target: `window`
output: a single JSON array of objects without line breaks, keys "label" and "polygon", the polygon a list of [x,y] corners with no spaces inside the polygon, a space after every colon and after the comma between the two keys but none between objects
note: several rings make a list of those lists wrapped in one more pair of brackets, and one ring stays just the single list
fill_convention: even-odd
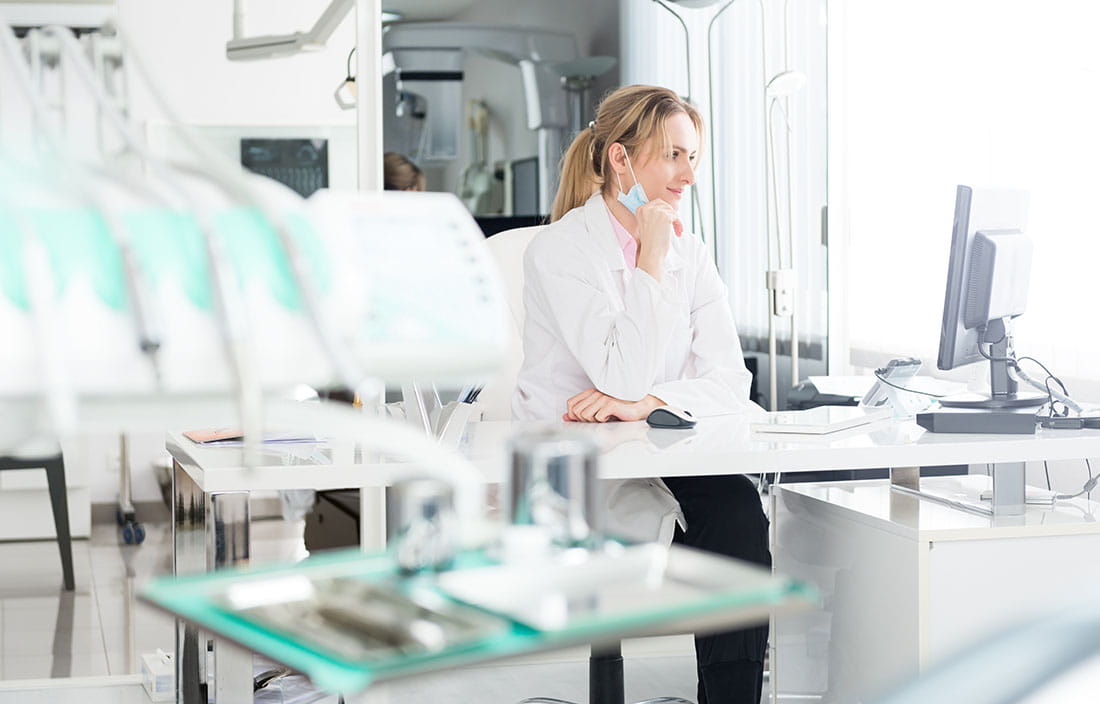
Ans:
[{"label": "window", "polygon": [[[801,374],[824,373],[827,350],[827,316],[826,245],[822,234],[823,210],[826,203],[826,47],[825,0],[734,2],[710,24],[710,20],[725,2],[704,9],[678,8],[691,38],[690,77],[687,68],[685,29],[670,12],[653,2],[621,1],[622,83],[649,83],[667,86],[691,98],[702,110],[708,126],[705,153],[698,174],[700,207],[695,214],[695,230],[717,246],[717,265],[730,291],[731,303],[746,355],[768,354],[768,298],[765,274],[768,269],[769,218],[775,259],[776,218],[783,236],[783,257],[787,260],[787,136],[790,144],[790,217],[797,286],[795,307],[800,340]],[[806,77],[802,87],[789,98],[789,103],[768,112],[764,84],[786,67]],[[778,209],[769,208],[766,115],[770,114],[774,135]],[[779,389],[789,387],[787,352],[790,348],[788,319],[776,318],[778,347],[784,358],[779,364]],[[758,390],[767,389],[767,363],[761,363]],[[713,226],[705,214],[717,213]],[[718,205],[711,210],[712,196]]]},{"label": "window", "polygon": [[1100,329],[1093,306],[1100,242],[1100,48],[1094,29],[1100,24],[1100,6],[1066,0],[1041,3],[995,0],[933,0],[915,4],[892,0],[846,0],[842,11],[831,19],[843,23],[844,59],[835,69],[845,90],[829,98],[845,115],[845,148],[834,156],[843,160],[848,226],[847,299],[839,314],[847,316],[852,360],[865,367],[897,354],[920,356],[934,368],[944,290],[956,184],[1015,187],[1031,191],[1028,233],[1035,245],[1028,309],[1015,326],[1017,353],[1037,357],[1066,381],[1075,397],[1100,390]]}]

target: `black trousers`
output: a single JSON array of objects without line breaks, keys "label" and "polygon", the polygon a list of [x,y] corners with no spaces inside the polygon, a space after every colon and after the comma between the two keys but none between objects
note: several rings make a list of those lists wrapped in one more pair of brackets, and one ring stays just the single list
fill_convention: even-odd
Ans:
[{"label": "black trousers", "polygon": [[[677,528],[674,542],[771,567],[767,521],[757,489],[748,478],[738,475],[723,476],[669,477],[663,479],[680,504],[688,526],[686,533]],[[765,625],[696,638],[699,704],[759,704],[761,698],[764,656],[767,648],[768,629]]]}]

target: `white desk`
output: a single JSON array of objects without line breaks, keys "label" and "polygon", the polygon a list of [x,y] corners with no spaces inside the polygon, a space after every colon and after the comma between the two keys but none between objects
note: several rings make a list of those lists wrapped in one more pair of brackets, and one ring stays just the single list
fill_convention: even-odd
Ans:
[{"label": "white desk", "polygon": [[[499,482],[507,475],[509,439],[520,433],[550,426],[591,436],[601,447],[601,476],[611,478],[810,471],[1066,460],[1100,456],[1100,430],[1042,430],[1034,435],[930,434],[912,422],[883,421],[867,427],[821,437],[750,434],[747,416],[733,415],[701,419],[692,430],[651,429],[643,422],[595,424],[491,421],[472,424],[457,449],[481,470],[487,482]],[[204,492],[306,488],[321,489],[382,486],[387,482],[371,469],[401,461],[360,450],[358,457],[350,444],[339,444],[320,450],[334,462],[328,465],[289,456],[276,448],[266,453],[259,467],[243,468],[241,448],[200,447],[174,432],[167,437],[167,450]],[[288,452],[307,452],[292,445]]]},{"label": "white desk", "polygon": [[[473,424],[457,448],[481,470],[486,482],[498,482],[508,474],[508,439],[518,433],[550,426],[590,435],[601,447],[601,476],[612,478],[887,468],[897,469],[933,465],[995,463],[996,486],[1011,488],[1010,499],[1018,493],[1022,510],[1024,462],[1100,457],[1100,431],[1041,431],[1035,436],[937,435],[927,433],[913,422],[886,422],[822,438],[751,435],[748,416],[734,415],[702,419],[693,430],[652,430],[642,422],[602,424],[487,422]],[[335,444],[329,451],[333,462],[327,465],[270,452],[258,467],[243,468],[241,449],[200,447],[173,433],[166,444],[174,459],[173,507],[176,574],[216,569],[248,559],[248,494],[249,490],[303,488],[323,489],[383,486],[392,473],[381,470],[402,460],[378,456],[364,449],[357,454],[352,444]],[[189,627],[180,626],[177,666],[196,677],[203,664],[187,656],[187,649],[197,647],[197,634]],[[377,492],[364,492],[365,500],[374,502],[361,518],[376,517],[376,533],[384,511]],[[216,653],[220,673],[234,666]],[[243,656],[228,649],[224,658],[239,663]],[[218,678],[218,688],[229,678]],[[181,677],[181,684],[193,678]]]},{"label": "white desk", "polygon": [[[816,585],[822,596],[818,609],[774,617],[772,639],[775,655],[772,681],[773,701],[857,702],[870,700],[984,636],[1087,598],[1100,579],[1100,504],[1081,498],[1044,507],[1030,506],[1023,516],[983,517],[892,490],[886,480],[780,485],[772,496],[772,540],[775,570]],[[977,495],[989,482],[983,475],[922,479],[945,493]]]}]

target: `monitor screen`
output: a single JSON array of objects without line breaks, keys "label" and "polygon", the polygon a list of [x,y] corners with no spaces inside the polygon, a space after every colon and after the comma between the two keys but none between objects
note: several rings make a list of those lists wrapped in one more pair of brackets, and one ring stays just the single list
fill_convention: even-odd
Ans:
[{"label": "monitor screen", "polygon": [[[938,367],[943,371],[984,360],[978,348],[981,332],[979,326],[973,324],[973,310],[968,322],[967,294],[977,295],[977,291],[972,292],[969,282],[974,238],[979,233],[1024,232],[1026,228],[1028,197],[1026,191],[995,189],[977,189],[961,185],[957,189],[939,348]],[[1016,282],[1026,294],[1027,279]]]},{"label": "monitor screen", "polygon": [[995,408],[1038,406],[1045,396],[1017,393],[1017,384],[1008,370],[1015,365],[1008,321],[1024,312],[1026,302],[1031,256],[1031,242],[1025,235],[1028,201],[1026,191],[999,189],[979,189],[959,185],[957,190],[937,366],[943,371],[984,360],[990,363],[990,394],[944,399],[940,403],[948,407]]}]

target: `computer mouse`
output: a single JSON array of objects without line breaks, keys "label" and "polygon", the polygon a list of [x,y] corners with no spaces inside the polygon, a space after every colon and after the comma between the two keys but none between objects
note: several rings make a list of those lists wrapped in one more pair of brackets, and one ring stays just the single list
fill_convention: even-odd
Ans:
[{"label": "computer mouse", "polygon": [[693,415],[687,410],[666,405],[656,408],[648,414],[646,421],[651,427],[658,428],[691,428],[695,426],[697,421]]}]

